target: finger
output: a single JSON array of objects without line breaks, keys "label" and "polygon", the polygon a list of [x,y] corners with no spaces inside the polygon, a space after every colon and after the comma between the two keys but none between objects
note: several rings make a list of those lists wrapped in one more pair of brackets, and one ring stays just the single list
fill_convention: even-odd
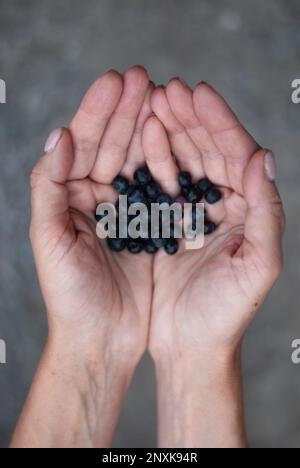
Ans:
[{"label": "finger", "polygon": [[83,179],[89,175],[94,165],[96,158],[100,141],[108,122],[118,103],[122,92],[123,85],[121,76],[116,71],[111,70],[99,78],[90,88],[87,92],[76,114],[71,122],[69,127],[73,138],[75,158],[73,167],[69,176],[72,179]]},{"label": "finger", "polygon": [[177,195],[178,191],[178,169],[172,156],[170,146],[164,126],[157,117],[153,116],[148,119],[144,127],[142,139],[143,148],[147,164],[155,180],[160,183],[162,189],[171,195]]},{"label": "finger", "polygon": [[110,184],[116,175],[121,171],[127,156],[127,151],[133,135],[136,126],[136,122],[145,98],[149,83],[147,72],[141,67],[133,67],[126,72],[124,76],[124,89],[119,103],[113,115],[110,120],[100,145],[95,164],[91,174],[92,179],[99,183]]},{"label": "finger", "polygon": [[164,87],[157,87],[153,93],[151,102],[153,111],[163,124],[168,133],[168,136],[172,151],[176,158],[178,164],[182,170],[193,173],[196,178],[201,178],[204,173],[201,158],[201,154],[190,138],[184,127],[175,116],[172,111],[169,104]]},{"label": "finger", "polygon": [[281,200],[273,180],[275,175],[275,166],[273,154],[265,150],[260,150],[254,155],[245,172],[244,185],[245,196],[248,208],[246,217],[243,249],[245,261],[255,266],[257,271],[263,274],[265,273],[272,283],[277,277],[281,269],[282,263],[282,239],[284,227],[284,215]]},{"label": "finger", "polygon": [[94,182],[87,178],[86,179],[80,180],[71,181],[67,183],[67,187],[69,195],[69,206],[74,209],[78,211],[86,214],[90,219],[95,220],[95,215],[97,206],[99,203],[106,202],[115,203],[117,198],[116,192],[114,190],[111,185],[102,185]]},{"label": "finger", "polygon": [[145,123],[152,113],[151,102],[151,96],[154,88],[154,84],[150,82],[145,98],[144,103],[140,112],[139,116],[137,120],[136,127],[127,154],[127,158],[121,173],[129,179],[131,179],[136,169],[145,165],[145,157],[143,152],[142,143],[142,134]]},{"label": "finger", "polygon": [[224,186],[229,186],[225,161],[223,156],[216,146],[212,138],[200,121],[195,113],[193,101],[193,92],[185,83],[178,79],[175,79],[170,81],[167,87],[167,97],[173,112],[177,118],[185,128],[188,134],[201,154],[202,166],[206,175],[216,184]]},{"label": "finger", "polygon": [[31,233],[38,236],[41,229],[49,234],[49,236],[59,237],[65,229],[68,222],[68,210],[69,206],[68,193],[67,189],[65,185],[72,167],[74,159],[73,149],[71,135],[67,129],[56,129],[50,136],[45,147],[46,154],[40,159],[34,168],[31,175],[31,186],[32,190],[31,197],[32,212],[31,227]]},{"label": "finger", "polygon": [[196,88],[193,95],[193,99],[195,112],[201,124],[212,138],[217,149],[217,158],[219,153],[223,155],[225,159],[228,177],[231,187],[239,193],[243,194],[243,174],[251,156],[259,149],[258,145],[248,132],[244,129],[237,118],[223,98],[211,87],[205,83],[201,83]]}]

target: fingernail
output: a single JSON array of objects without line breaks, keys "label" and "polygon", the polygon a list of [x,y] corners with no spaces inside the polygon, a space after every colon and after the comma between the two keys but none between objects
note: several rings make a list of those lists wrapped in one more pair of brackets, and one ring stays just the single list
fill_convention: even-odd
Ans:
[{"label": "fingernail", "polygon": [[276,177],[276,164],[275,157],[273,153],[273,152],[270,151],[266,154],[265,159],[265,169],[266,175],[271,182],[275,181]]},{"label": "fingernail", "polygon": [[171,83],[173,81],[180,81],[180,82],[183,86],[188,87],[187,83],[181,78],[179,77],[174,77],[168,82]]},{"label": "fingernail", "polygon": [[44,148],[45,154],[54,150],[57,144],[61,137],[62,133],[62,128],[58,128],[58,129],[53,130],[48,137]]}]

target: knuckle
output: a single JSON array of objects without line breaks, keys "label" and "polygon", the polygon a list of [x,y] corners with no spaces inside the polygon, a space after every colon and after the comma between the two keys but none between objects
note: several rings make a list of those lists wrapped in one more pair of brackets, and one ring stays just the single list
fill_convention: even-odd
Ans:
[{"label": "knuckle", "polygon": [[97,141],[90,137],[87,137],[82,135],[78,137],[74,143],[75,148],[74,148],[77,153],[82,154],[96,154],[97,147],[98,141]]},{"label": "knuckle", "polygon": [[273,198],[271,202],[272,212],[273,215],[279,220],[280,224],[283,224],[284,226],[285,220],[285,216],[282,201],[278,193],[273,197]]}]

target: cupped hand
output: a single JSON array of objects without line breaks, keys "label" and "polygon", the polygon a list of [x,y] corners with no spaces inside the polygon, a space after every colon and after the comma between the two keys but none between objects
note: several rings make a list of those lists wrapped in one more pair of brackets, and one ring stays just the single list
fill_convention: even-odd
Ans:
[{"label": "cupped hand", "polygon": [[91,350],[96,346],[108,357],[115,357],[122,362],[137,361],[146,348],[152,289],[152,259],[145,253],[137,258],[126,252],[115,254],[108,250],[105,241],[100,241],[96,235],[95,211],[99,202],[115,201],[116,195],[110,186],[113,179],[120,172],[130,177],[144,159],[141,142],[143,124],[151,113],[150,98],[153,88],[144,69],[135,66],[122,76],[113,70],[98,79],[89,89],[68,129],[56,130],[46,144],[46,153],[37,164],[31,175],[32,195],[32,218],[30,234],[40,282],[48,314],[50,335],[54,339],[72,343],[74,347]]},{"label": "cupped hand", "polygon": [[217,349],[232,351],[239,347],[247,327],[274,284],[282,268],[282,251],[281,247],[284,224],[284,217],[281,202],[274,182],[275,168],[272,154],[261,148],[241,125],[222,97],[208,85],[204,83],[199,84],[193,93],[185,83],[175,78],[167,87],[158,87],[152,95],[152,109],[156,115],[149,118],[144,127],[143,146],[147,163],[154,176],[168,192],[174,195],[179,191],[177,180],[179,170],[187,170],[193,174],[195,181],[207,176],[211,181],[222,188],[223,198],[221,202],[207,207],[209,217],[218,224],[218,230],[206,238],[204,248],[197,250],[184,250],[184,243],[179,254],[169,257],[161,252],[156,256],[154,266],[154,290],[149,348],[153,356],[158,357],[167,353],[179,356],[189,353],[198,355],[199,351],[217,353]]}]

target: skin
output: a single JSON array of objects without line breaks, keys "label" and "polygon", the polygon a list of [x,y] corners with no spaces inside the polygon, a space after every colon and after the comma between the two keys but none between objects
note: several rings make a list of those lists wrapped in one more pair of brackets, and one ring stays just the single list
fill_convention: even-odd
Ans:
[{"label": "skin", "polygon": [[[88,91],[68,129],[64,129],[55,148],[41,158],[32,172],[32,218],[30,234],[49,324],[49,338],[26,404],[12,441],[12,447],[110,447],[124,397],[137,364],[148,346],[155,363],[158,387],[159,447],[245,447],[246,441],[243,420],[243,409],[240,367],[240,351],[245,330],[276,281],[282,266],[281,244],[284,220],[280,199],[274,183],[268,179],[265,169],[266,154],[240,124],[221,96],[206,84],[199,85],[193,92],[177,78],[166,87],[153,88],[144,69],[135,66],[122,76],[113,70],[99,78]],[[114,254],[96,237],[94,215],[97,203],[115,200],[116,195],[109,185],[119,172],[130,178],[137,167],[146,161],[155,179],[174,197],[179,191],[177,180],[179,169],[189,170],[197,180],[205,175],[222,188],[224,199],[208,210],[210,218],[219,224],[218,231],[208,238],[202,250],[185,251],[184,246],[174,258],[160,252],[153,258],[144,253],[136,257],[125,252]]]},{"label": "skin", "polygon": [[[124,395],[136,366],[147,346],[152,288],[152,258],[145,253],[138,258],[126,252],[115,254],[108,249],[104,240],[100,242],[96,235],[96,223],[94,216],[97,204],[103,201],[115,201],[116,195],[109,185],[120,171],[130,176],[140,163],[142,130],[145,121],[151,113],[150,99],[153,88],[144,69],[140,67],[133,67],[122,76],[114,71],[108,72],[94,83],[84,98],[68,129],[64,129],[55,149],[42,157],[32,172],[32,217],[30,235],[41,287],[46,306],[49,325],[49,338],[36,378],[12,442],[12,446],[110,446]],[[69,409],[72,400],[78,420],[75,425],[74,416]],[[59,417],[61,434],[55,427]],[[44,386],[48,390],[42,397]],[[49,424],[44,428],[44,419]]]},{"label": "skin", "polygon": [[[281,244],[284,226],[284,217],[281,202],[274,183],[267,176],[265,168],[266,150],[262,149],[246,131],[220,95],[204,82],[192,92],[185,83],[175,78],[165,87],[160,87],[152,94],[152,107],[156,116],[149,118],[144,127],[143,144],[147,162],[154,176],[171,193],[178,192],[177,179],[178,169],[191,171],[196,180],[206,175],[223,189],[223,202],[206,208],[211,219],[221,224],[214,234],[206,238],[205,247],[199,250],[188,251],[183,248],[175,257],[168,257],[161,253],[156,256],[154,266],[154,287],[149,348],[156,365],[158,386],[159,430],[159,445],[165,447],[244,447],[246,443],[243,421],[243,409],[240,370],[240,353],[243,337],[248,326],[279,276],[282,266]],[[160,147],[162,151],[154,153],[153,147]],[[172,153],[178,157],[175,163]]]}]

